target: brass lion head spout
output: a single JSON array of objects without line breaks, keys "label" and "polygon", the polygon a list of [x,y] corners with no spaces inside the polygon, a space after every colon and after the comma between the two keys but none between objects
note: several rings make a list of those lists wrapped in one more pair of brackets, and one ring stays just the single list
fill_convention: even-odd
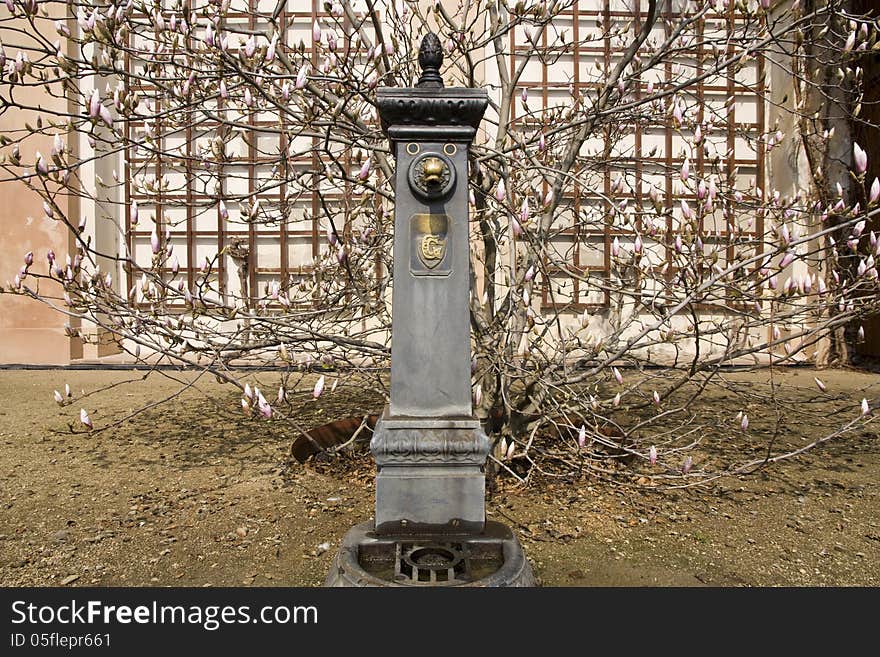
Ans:
[{"label": "brass lion head spout", "polygon": [[423,179],[425,186],[429,188],[434,187],[440,187],[443,183],[443,177],[446,165],[439,157],[428,157],[423,164]]}]

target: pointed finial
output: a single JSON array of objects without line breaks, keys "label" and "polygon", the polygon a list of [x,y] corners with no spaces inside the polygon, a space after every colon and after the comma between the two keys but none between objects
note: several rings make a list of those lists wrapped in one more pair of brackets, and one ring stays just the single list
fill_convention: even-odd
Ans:
[{"label": "pointed finial", "polygon": [[443,53],[442,46],[438,37],[434,32],[428,32],[424,37],[420,46],[418,57],[419,64],[422,70],[421,76],[417,82],[416,87],[425,88],[443,88],[444,84],[439,72],[440,67],[443,61]]}]

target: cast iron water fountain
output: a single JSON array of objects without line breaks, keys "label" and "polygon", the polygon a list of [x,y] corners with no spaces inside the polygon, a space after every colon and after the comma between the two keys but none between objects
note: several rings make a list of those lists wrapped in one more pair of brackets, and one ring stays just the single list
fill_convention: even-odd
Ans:
[{"label": "cast iron water fountain", "polygon": [[485,519],[485,466],[490,444],[471,406],[471,361],[469,309],[468,152],[489,101],[485,89],[445,88],[439,70],[444,56],[438,37],[430,32],[422,41],[418,59],[423,73],[414,88],[379,88],[376,96],[382,127],[391,142],[396,157],[391,388],[391,398],[376,426],[370,448],[377,463],[375,520],[354,526],[345,536],[326,581],[326,586],[399,586],[403,585],[530,586],[536,582],[516,536],[503,524]]}]

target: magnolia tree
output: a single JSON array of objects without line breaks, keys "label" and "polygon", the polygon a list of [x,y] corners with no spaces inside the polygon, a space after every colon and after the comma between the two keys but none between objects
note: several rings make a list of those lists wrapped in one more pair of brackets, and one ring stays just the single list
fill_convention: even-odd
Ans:
[{"label": "magnolia tree", "polygon": [[[869,154],[851,137],[860,118],[863,66],[878,48],[876,21],[844,2],[608,1],[335,2],[313,13],[281,1],[51,2],[8,0],[0,23],[3,112],[26,110],[37,117],[1,137],[4,180],[23,183],[43,200],[43,212],[73,235],[70,253],[30,252],[3,293],[29,296],[70,316],[69,333],[89,341],[96,326],[139,361],[195,366],[241,388],[242,411],[255,420],[297,423],[293,397],[309,371],[322,373],[310,393],[317,398],[337,385],[385,387],[389,362],[393,159],[376,117],[377,86],[409,86],[418,78],[416,49],[426,31],[436,31],[445,45],[445,83],[488,87],[492,100],[470,160],[474,404],[496,444],[492,458],[499,467],[522,480],[536,471],[559,475],[586,468],[605,475],[621,460],[669,478],[736,471],[787,455],[769,450],[759,461],[693,465],[699,393],[725,383],[724,367],[770,367],[815,358],[821,363],[846,362],[860,334],[860,318],[878,310],[877,240],[870,223],[878,213],[880,182],[867,176]],[[308,225],[313,252],[261,275],[255,236],[266,230],[279,240]],[[271,395],[239,380],[241,363],[263,365],[281,373],[281,388]],[[844,434],[871,418],[868,400],[847,400],[846,421],[811,444]],[[216,223],[208,252],[198,245],[197,223],[206,216]],[[765,169],[775,156],[791,182],[778,190]],[[729,416],[730,432],[748,432],[748,413]],[[36,90],[64,104],[26,103]],[[59,404],[82,405],[57,391]],[[83,408],[82,424],[97,429]]]}]

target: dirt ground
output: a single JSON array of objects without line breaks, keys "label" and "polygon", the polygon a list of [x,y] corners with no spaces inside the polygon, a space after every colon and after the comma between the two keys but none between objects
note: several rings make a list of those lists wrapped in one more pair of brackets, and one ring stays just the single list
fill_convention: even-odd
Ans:
[{"label": "dirt ground", "polygon": [[[241,414],[237,390],[202,376],[184,395],[101,432],[83,433],[78,409],[88,407],[96,428],[109,424],[195,380],[195,373],[154,374],[146,381],[132,371],[0,371],[0,501],[0,585],[320,586],[341,538],[350,526],[371,517],[373,472],[369,454],[302,465],[288,459],[292,431],[278,423],[249,421]],[[588,478],[537,481],[525,488],[503,481],[489,499],[489,515],[514,527],[543,585],[775,586],[880,585],[880,443],[876,422],[853,433],[746,477],[726,477],[701,490],[614,486]],[[340,390],[313,401],[304,387],[297,421],[306,427],[378,409],[382,402],[375,392]],[[824,371],[820,377],[842,398],[852,398],[852,416],[857,415],[860,398],[880,399],[880,376],[848,371]],[[794,411],[781,432],[787,445],[796,448],[815,436],[815,412],[799,420]],[[814,371],[798,369],[775,374],[793,395],[815,393]],[[53,389],[63,390],[68,382],[74,398],[62,408],[53,401]],[[714,443],[695,453],[695,464],[716,457]],[[759,385],[767,373],[732,375]],[[83,396],[103,386],[130,380],[97,396]],[[270,374],[256,374],[264,389],[272,390]],[[751,403],[757,409],[764,403],[757,393]],[[760,444],[737,447],[761,452]],[[756,436],[762,431],[761,422],[753,419]],[[829,423],[839,421],[829,409]]]}]

